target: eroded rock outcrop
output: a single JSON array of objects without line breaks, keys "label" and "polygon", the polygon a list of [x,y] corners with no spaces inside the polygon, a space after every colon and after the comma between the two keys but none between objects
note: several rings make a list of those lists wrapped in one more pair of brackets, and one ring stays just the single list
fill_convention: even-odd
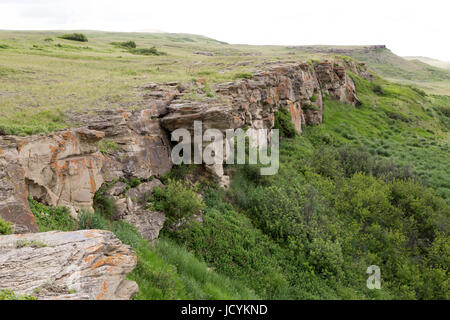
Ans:
[{"label": "eroded rock outcrop", "polygon": [[[252,78],[214,85],[215,97],[191,102],[189,93],[194,90],[197,94],[206,79],[199,79],[193,84],[181,84],[174,82],[162,84],[150,83],[139,87],[145,107],[135,110],[101,110],[87,114],[71,114],[71,120],[82,128],[45,135],[21,138],[17,137],[3,137],[0,141],[0,216],[14,223],[17,232],[36,232],[36,224],[26,201],[28,195],[53,206],[68,206],[75,217],[80,209],[92,209],[93,196],[103,183],[116,181],[120,178],[138,178],[147,182],[151,177],[158,177],[172,168],[170,133],[180,127],[192,131],[195,120],[202,121],[202,130],[213,129],[225,130],[246,127],[256,129],[270,129],[274,127],[275,112],[281,108],[289,110],[292,122],[300,133],[304,124],[319,125],[322,121],[324,96],[357,106],[360,102],[357,97],[354,83],[347,70],[366,79],[371,77],[364,66],[346,58],[309,64],[292,61],[265,64],[258,67],[260,71],[254,72]],[[115,195],[122,217],[135,225],[148,240],[156,238],[165,220],[161,213],[148,211],[141,205],[130,202],[131,197],[124,197]],[[226,187],[229,183],[221,164],[205,165],[206,171],[218,178],[221,185]]]},{"label": "eroded rock outcrop", "polygon": [[17,150],[24,174],[29,196],[40,200],[52,206],[67,206],[75,217],[78,210],[83,209],[92,209],[93,199],[95,193],[104,181],[101,171],[104,163],[104,157],[98,150],[98,141],[104,137],[104,132],[84,129],[73,129],[42,136],[33,136],[18,139]]},{"label": "eroded rock outcrop", "polygon": [[[202,131],[212,128],[221,130],[224,134],[226,129],[236,129],[244,126],[255,129],[270,129],[274,127],[275,112],[281,108],[287,109],[291,115],[291,119],[300,134],[302,130],[302,125],[307,124],[318,125],[322,123],[323,107],[322,97],[327,95],[332,99],[351,104],[357,106],[361,104],[356,95],[355,84],[345,71],[347,67],[352,67],[352,72],[358,73],[359,69],[349,61],[339,61],[331,62],[327,61],[313,64],[301,63],[293,63],[273,64],[265,66],[265,70],[254,73],[252,79],[244,79],[234,82],[223,83],[216,86],[216,92],[218,97],[199,102],[176,100],[167,108],[167,115],[161,118],[161,125],[170,132],[181,127],[193,132],[194,121],[202,121]],[[216,175],[223,186],[228,185],[228,178],[224,176],[222,166],[217,164],[206,166],[209,171]],[[199,149],[198,145],[193,147]]]},{"label": "eroded rock outcrop", "polygon": [[0,289],[11,289],[17,294],[27,294],[32,295],[39,299],[98,300],[115,299],[119,300],[132,298],[137,292],[138,288],[136,283],[125,279],[126,275],[133,270],[137,262],[136,254],[130,247],[123,245],[110,231],[96,230],[88,230],[73,232],[51,232],[19,235],[0,236]]}]

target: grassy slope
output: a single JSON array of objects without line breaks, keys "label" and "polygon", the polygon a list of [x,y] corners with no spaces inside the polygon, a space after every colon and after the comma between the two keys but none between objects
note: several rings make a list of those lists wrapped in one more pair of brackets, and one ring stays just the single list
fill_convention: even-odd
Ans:
[{"label": "grassy slope", "polygon": [[[240,280],[264,298],[287,299],[437,299],[448,298],[448,227],[450,211],[444,200],[450,201],[448,165],[450,154],[448,142],[448,118],[438,108],[439,104],[449,106],[449,98],[425,96],[410,87],[376,79],[375,85],[355,77],[358,93],[363,103],[360,109],[325,99],[323,125],[316,127],[307,127],[302,137],[282,140],[280,172],[275,177],[261,178],[252,167],[231,168],[234,173],[231,190],[225,193],[210,190],[205,197],[207,207],[204,224],[195,224],[168,235],[214,267],[217,271]],[[380,265],[383,276],[382,291],[369,291],[365,286],[365,269],[372,264]],[[351,146],[364,149],[369,152],[351,151],[341,148]],[[409,176],[422,181],[423,185],[410,181]],[[377,93],[377,85],[381,86],[384,93]],[[357,173],[368,168],[370,173]]]},{"label": "grassy slope", "polygon": [[354,109],[328,100],[324,114],[324,122],[322,126],[311,130],[325,131],[343,143],[366,147],[371,153],[387,158],[392,159],[399,164],[411,167],[412,171],[434,188],[443,197],[450,200],[450,175],[448,169],[448,160],[450,156],[450,149],[449,118],[442,113],[439,106],[450,106],[450,99],[442,96],[424,96],[407,86],[398,85],[378,78],[375,83],[381,86],[384,93],[380,95],[371,92],[371,84],[361,79],[356,79],[359,94],[364,104],[360,109]]},{"label": "grassy slope", "polygon": [[313,53],[325,49],[331,48],[345,50],[344,54],[366,63],[370,70],[389,80],[412,85],[418,86],[430,93],[450,95],[450,71],[442,66],[431,65],[419,60],[413,59],[407,59],[396,55],[388,49],[384,49],[380,48],[375,50],[367,51],[359,46],[315,46],[301,47],[296,47],[295,52],[299,53]]},{"label": "grassy slope", "polygon": [[390,80],[397,81],[422,87],[424,89],[428,92],[438,94],[450,94],[449,86],[450,80],[450,71],[415,60],[410,61],[396,55],[387,49],[379,49],[375,52],[363,53],[356,51],[351,56],[359,61],[366,62],[369,67],[383,77]]},{"label": "grassy slope", "polygon": [[442,61],[439,60],[426,57],[418,56],[406,56],[408,57],[403,57],[404,59],[409,60],[417,60],[435,67],[439,67],[438,68],[450,70],[450,62]]}]

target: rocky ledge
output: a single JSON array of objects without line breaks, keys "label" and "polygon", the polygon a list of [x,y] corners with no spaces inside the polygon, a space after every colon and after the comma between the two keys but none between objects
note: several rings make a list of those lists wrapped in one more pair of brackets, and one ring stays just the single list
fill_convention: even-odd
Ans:
[{"label": "rocky ledge", "polygon": [[[203,96],[203,101],[192,101],[190,93],[199,92],[206,82],[199,79],[193,84],[181,84],[174,82],[162,84],[149,83],[140,87],[148,104],[145,108],[137,110],[100,110],[92,114],[74,114],[69,117],[82,127],[44,135],[26,137],[0,136],[0,217],[14,223],[14,233],[37,232],[37,226],[27,202],[27,195],[49,205],[69,207],[75,219],[80,210],[91,210],[95,193],[104,183],[113,184],[121,178],[135,178],[148,181],[165,173],[172,167],[170,133],[179,127],[192,130],[194,121],[203,120],[203,130],[210,128],[222,130],[242,128],[273,129],[275,112],[281,108],[287,109],[298,132],[302,132],[302,125],[321,125],[324,110],[323,101],[324,96],[355,106],[361,105],[356,93],[355,85],[348,71],[370,80],[371,76],[364,67],[346,58],[333,61],[316,62],[311,64],[293,61],[263,65],[248,79],[213,85],[213,97]],[[156,238],[165,220],[163,213],[151,212],[130,202],[128,197],[111,194],[118,202],[122,218],[135,224],[149,240]],[[221,164],[204,168],[225,186],[229,180],[225,175]]]},{"label": "rocky ledge", "polygon": [[139,291],[136,282],[125,280],[126,275],[133,270],[137,262],[136,254],[130,247],[123,245],[110,231],[94,230],[73,232],[54,232],[0,236],[0,289],[11,289],[17,294],[29,294],[39,299],[90,300],[121,300],[130,299]]}]

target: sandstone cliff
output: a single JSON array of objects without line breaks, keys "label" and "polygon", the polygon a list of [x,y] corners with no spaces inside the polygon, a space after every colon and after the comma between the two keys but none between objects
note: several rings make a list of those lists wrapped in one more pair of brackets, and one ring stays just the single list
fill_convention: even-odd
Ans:
[{"label": "sandstone cliff", "polygon": [[[36,222],[29,209],[26,197],[30,196],[50,205],[61,205],[69,207],[75,218],[79,210],[92,208],[94,194],[104,182],[115,182],[122,177],[133,177],[145,180],[166,173],[172,166],[170,132],[178,128],[192,129],[195,120],[203,120],[203,130],[214,128],[222,130],[239,128],[244,126],[257,129],[271,129],[274,124],[274,112],[281,108],[288,109],[296,129],[300,133],[304,124],[321,125],[324,110],[322,97],[326,95],[333,99],[357,106],[361,104],[356,95],[355,84],[345,71],[349,70],[369,80],[370,76],[364,67],[346,59],[308,64],[294,61],[272,64],[261,65],[260,70],[254,73],[252,78],[219,84],[213,87],[214,97],[196,101],[190,100],[190,93],[199,89],[204,83],[198,80],[194,85],[173,83],[144,85],[140,88],[148,102],[148,106],[139,110],[100,110],[94,114],[71,114],[72,120],[84,127],[44,135],[21,138],[8,136],[0,137],[0,217],[13,222],[16,232],[37,232]],[[131,203],[129,197],[114,195],[121,209],[121,217],[137,225],[146,237],[151,240],[156,237],[165,219],[162,213],[149,212],[142,207]],[[208,168],[226,187],[227,179],[220,164]],[[115,147],[106,150],[100,150],[99,140]]]}]

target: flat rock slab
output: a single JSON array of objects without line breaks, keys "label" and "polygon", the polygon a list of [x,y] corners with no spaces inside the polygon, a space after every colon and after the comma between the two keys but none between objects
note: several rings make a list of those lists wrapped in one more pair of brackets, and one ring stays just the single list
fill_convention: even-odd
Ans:
[{"label": "flat rock slab", "polygon": [[109,231],[99,230],[82,230],[84,231],[66,232],[54,231],[42,233],[0,236],[0,289],[11,289],[17,294],[28,294],[40,299],[103,300],[123,300],[130,299],[139,291],[136,282],[125,280],[126,275],[133,270],[137,262],[137,256],[131,248],[125,245]]}]

